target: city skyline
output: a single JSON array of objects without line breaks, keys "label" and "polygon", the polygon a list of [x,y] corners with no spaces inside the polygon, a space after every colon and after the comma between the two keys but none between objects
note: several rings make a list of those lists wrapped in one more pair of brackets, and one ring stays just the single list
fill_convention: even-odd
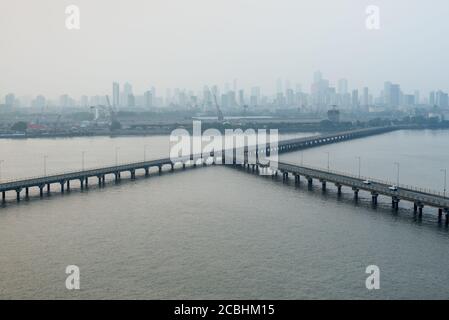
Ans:
[{"label": "city skyline", "polygon": [[436,105],[444,108],[448,108],[448,95],[444,90],[437,89],[427,92],[416,89],[411,92],[404,91],[399,83],[384,81],[382,90],[376,92],[366,86],[359,88],[351,87],[351,80],[344,78],[332,81],[328,80],[321,71],[315,71],[309,84],[303,85],[286,79],[278,78],[273,86],[274,90],[267,92],[257,85],[246,88],[240,87],[237,79],[222,85],[205,85],[200,89],[196,90],[183,88],[168,88],[164,90],[152,85],[143,91],[138,92],[129,81],[123,82],[113,81],[109,92],[88,96],[74,97],[66,93],[62,94],[57,97],[51,97],[26,95],[21,97],[16,96],[13,92],[4,96],[4,105],[9,106],[34,107],[42,107],[48,105],[66,107],[98,105],[104,105],[109,104],[113,107],[166,107],[172,105],[183,107],[197,107],[201,105],[211,105],[215,102],[213,96],[216,95],[218,103],[224,107],[260,106],[273,105],[279,107],[307,106],[314,107],[332,106],[333,105],[345,107],[370,106],[385,106],[392,107],[422,105]]}]

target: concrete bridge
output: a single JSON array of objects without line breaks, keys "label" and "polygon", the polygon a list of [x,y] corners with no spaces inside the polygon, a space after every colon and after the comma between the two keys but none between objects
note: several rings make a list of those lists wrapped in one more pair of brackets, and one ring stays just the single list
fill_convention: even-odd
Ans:
[{"label": "concrete bridge", "polygon": [[[257,166],[252,170],[268,170],[272,167],[277,168],[273,170],[274,175],[282,174],[284,182],[289,180],[289,175],[293,176],[296,184],[299,184],[302,176],[307,182],[310,189],[315,179],[320,182],[323,192],[325,192],[328,183],[334,184],[337,190],[339,196],[342,192],[342,187],[346,187],[351,188],[354,194],[354,198],[357,202],[359,196],[359,192],[362,190],[371,193],[372,203],[376,207],[380,195],[391,198],[393,210],[398,210],[400,201],[410,201],[413,205],[415,214],[417,213],[420,219],[422,217],[424,205],[437,208],[438,212],[438,219],[440,223],[444,212],[445,216],[445,224],[449,226],[449,199],[443,193],[426,189],[411,186],[397,185],[391,182],[383,181],[372,178],[355,176],[350,174],[333,171],[320,168],[307,167],[285,162],[279,162],[275,163],[271,162],[269,165]],[[243,166],[251,169],[250,164],[244,164]]]},{"label": "concrete bridge", "polygon": [[[141,171],[145,176],[149,176],[150,169],[156,167],[161,173],[164,167],[168,167],[173,171],[177,166],[185,169],[186,165],[193,166],[209,163],[215,164],[219,161],[228,163],[225,158],[230,155],[223,149],[220,154],[212,152],[206,155],[191,155],[187,157],[180,157],[173,161],[168,158],[103,167],[79,171],[67,172],[58,174],[8,181],[0,183],[0,191],[2,195],[2,203],[6,203],[6,192],[15,192],[17,201],[21,200],[23,193],[25,193],[25,198],[29,197],[30,188],[38,188],[40,197],[51,192],[52,185],[57,185],[62,193],[71,190],[71,182],[78,181],[81,189],[89,188],[89,179],[95,179],[100,187],[105,187],[106,176],[112,176],[115,182],[119,182],[123,173],[129,172],[131,179],[136,179],[136,171]],[[299,166],[282,162],[275,163],[272,161],[268,166],[277,165],[285,180],[289,173],[294,175],[299,183],[299,176],[304,176],[311,184],[314,178],[320,180],[325,190],[327,182],[335,183],[340,193],[342,186],[347,186],[353,189],[357,199],[359,190],[365,190],[372,193],[373,203],[377,204],[378,194],[392,197],[392,205],[397,209],[400,200],[407,200],[413,202],[416,210],[421,216],[423,205],[438,207],[440,219],[444,209],[448,222],[449,199],[437,194],[420,190],[416,188],[406,188],[400,187],[398,191],[393,191],[388,188],[392,185],[371,179],[371,184],[367,185],[360,179],[348,175],[306,167]],[[232,158],[231,164],[238,165],[251,166],[257,170],[261,167],[267,167],[267,164],[263,164],[257,160],[263,156],[267,157],[273,152],[283,153],[343,141],[379,134],[405,128],[396,126],[363,129],[281,141],[275,146],[268,145],[262,149],[256,149],[232,150],[230,154]],[[254,158],[256,162],[250,162],[249,158]]]}]

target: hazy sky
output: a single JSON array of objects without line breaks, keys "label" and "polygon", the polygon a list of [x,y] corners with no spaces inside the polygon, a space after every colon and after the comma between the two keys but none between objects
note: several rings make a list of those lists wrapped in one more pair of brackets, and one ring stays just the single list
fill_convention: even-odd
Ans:
[{"label": "hazy sky", "polygon": [[[137,94],[153,85],[160,89],[171,87],[201,89],[204,84],[222,84],[238,79],[239,86],[260,85],[266,91],[274,92],[277,78],[290,79],[292,86],[298,82],[308,91],[314,70],[319,69],[333,84],[341,77],[348,77],[350,87],[368,86],[376,90],[381,88],[384,80],[399,82],[405,91],[438,89],[449,90],[449,0],[443,0],[231,0],[38,0],[2,0],[0,4],[0,96],[8,93],[56,96],[65,92],[73,96],[111,93],[111,81],[131,81]],[[71,3],[80,7],[81,30],[68,30],[65,26],[65,7]],[[366,30],[366,5],[377,5],[380,9],[380,30]]]}]

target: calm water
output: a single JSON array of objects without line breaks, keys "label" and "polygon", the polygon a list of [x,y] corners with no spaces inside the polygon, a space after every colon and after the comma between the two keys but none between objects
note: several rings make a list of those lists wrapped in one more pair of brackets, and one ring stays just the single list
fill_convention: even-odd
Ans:
[{"label": "calm water", "polygon": [[[133,182],[125,180],[119,185],[109,183],[103,190],[93,186],[86,193],[76,190],[62,196],[56,192],[42,200],[34,196],[18,205],[11,201],[0,210],[0,298],[89,298],[160,299],[189,298],[200,299],[265,298],[269,299],[366,298],[449,298],[449,275],[445,268],[449,262],[449,234],[447,229],[436,224],[435,209],[427,209],[422,221],[415,220],[408,203],[402,203],[399,213],[391,212],[389,199],[381,197],[378,209],[371,208],[368,195],[361,193],[361,202],[354,204],[349,188],[339,200],[333,187],[324,195],[317,186],[311,192],[303,185],[295,187],[293,183],[255,175],[231,167],[215,166],[142,177]],[[395,162],[400,162],[400,182],[439,190],[443,188],[442,168],[449,167],[449,131],[401,131],[307,150],[302,155],[304,164],[326,167],[329,151],[331,168],[357,174],[358,168],[357,156],[362,157],[362,175],[391,180],[396,180]],[[6,160],[2,165],[2,178],[43,174],[43,154],[47,154],[47,172],[81,168],[81,152],[85,151],[86,167],[114,163],[115,147],[119,147],[119,161],[136,161],[144,158],[144,145],[148,145],[147,158],[153,158],[168,153],[167,137],[93,138],[30,140],[0,140],[0,159]],[[81,291],[65,290],[65,267],[70,264],[79,265],[81,272]],[[365,267],[372,264],[379,265],[381,272],[381,289],[373,292],[365,288]],[[283,155],[284,160],[300,163],[301,152]]]}]

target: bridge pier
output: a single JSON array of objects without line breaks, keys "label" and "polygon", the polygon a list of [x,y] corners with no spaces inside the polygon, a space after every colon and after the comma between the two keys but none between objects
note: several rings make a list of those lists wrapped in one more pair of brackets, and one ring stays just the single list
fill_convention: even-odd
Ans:
[{"label": "bridge pier", "polygon": [[39,192],[41,199],[43,196],[43,191],[44,187],[45,186],[41,185],[39,187]]},{"label": "bridge pier", "polygon": [[300,175],[299,174],[295,174],[295,182],[296,184],[300,184]]},{"label": "bridge pier", "polygon": [[288,174],[289,176],[288,172],[283,172],[283,181],[288,181]]},{"label": "bridge pier", "polygon": [[320,181],[322,185],[322,191],[325,192],[326,192],[326,181],[324,180],[320,180]]},{"label": "bridge pier", "polygon": [[120,177],[119,172],[115,172],[114,174],[115,180],[116,185],[120,180]]},{"label": "bridge pier", "polygon": [[25,196],[27,200],[29,197],[29,189],[27,186],[25,189]]},{"label": "bridge pier", "polygon": [[3,205],[6,201],[6,192],[4,191],[2,191],[2,203]]},{"label": "bridge pier", "polygon": [[[171,171],[174,171],[174,165],[175,164],[171,163]],[[206,165],[206,162],[202,163],[205,165]]]},{"label": "bridge pier", "polygon": [[423,209],[424,205],[423,204],[419,204],[418,207],[418,217],[421,218],[422,218],[423,213]]},{"label": "bridge pier", "polygon": [[86,176],[85,179],[85,185],[86,191],[89,187],[89,182],[88,184],[89,180],[89,177]]},{"label": "bridge pier", "polygon": [[84,178],[81,178],[80,181],[80,187],[82,191],[84,188]]},{"label": "bridge pier", "polygon": [[65,183],[64,181],[60,181],[61,193],[64,193],[64,189]]},{"label": "bridge pier", "polygon": [[51,190],[50,185],[50,183],[48,183],[47,186],[47,194],[49,195]]},{"label": "bridge pier", "polygon": [[438,208],[438,222],[440,223],[442,220],[443,209],[442,208]]},{"label": "bridge pier", "polygon": [[67,191],[70,192],[70,180],[67,180]]},{"label": "bridge pier", "polygon": [[414,202],[414,212],[416,215],[418,208],[418,203]]},{"label": "bridge pier", "polygon": [[396,198],[397,197],[392,197],[392,209],[395,209],[393,210],[398,211],[399,207],[399,205],[400,199]]},{"label": "bridge pier", "polygon": [[102,186],[102,177],[101,176],[97,176],[98,180],[98,187],[101,188]]},{"label": "bridge pier", "polygon": [[359,189],[354,187],[352,189],[354,192],[354,197],[355,201],[358,201],[359,195]]},{"label": "bridge pier", "polygon": [[131,180],[135,180],[136,178],[135,174],[135,170],[132,170],[130,171],[131,175]]},{"label": "bridge pier", "polygon": [[[159,172],[160,175],[162,172],[162,166],[160,165],[158,166]],[[196,162],[194,162],[194,167],[196,167]]]},{"label": "bridge pier", "polygon": [[313,186],[313,178],[311,177],[306,177],[306,178],[308,182],[308,188],[312,188]]},{"label": "bridge pier", "polygon": [[341,189],[342,191],[342,185],[341,185],[337,183],[335,185],[337,188],[337,192],[338,196],[341,196],[342,192]]},{"label": "bridge pier", "polygon": [[373,192],[371,193],[372,197],[372,203],[375,207],[378,203],[378,198],[379,194],[375,192]]}]

